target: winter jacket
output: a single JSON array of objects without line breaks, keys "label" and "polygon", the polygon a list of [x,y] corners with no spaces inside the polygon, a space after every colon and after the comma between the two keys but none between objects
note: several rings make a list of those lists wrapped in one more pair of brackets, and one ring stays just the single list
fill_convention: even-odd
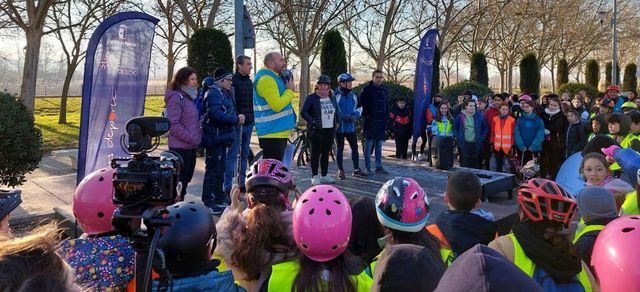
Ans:
[{"label": "winter jacket", "polygon": [[493,120],[493,118],[499,115],[499,109],[492,105],[489,105],[485,110],[483,114],[485,121],[489,127],[489,132],[492,132]]},{"label": "winter jacket", "polygon": [[364,119],[363,129],[365,138],[371,140],[385,140],[385,130],[389,112],[388,105],[389,95],[388,88],[383,85],[377,86],[371,80],[363,89],[360,95],[360,101],[363,109],[362,116]]},{"label": "winter jacket", "polygon": [[[218,272],[218,271],[214,269],[208,273],[192,277],[178,278],[172,279],[169,289],[173,291],[227,291],[231,292],[238,291],[247,291],[244,289],[236,285],[231,271]],[[167,291],[165,290],[160,290],[158,286],[159,282],[157,279],[153,281],[152,291]]]},{"label": "winter jacket", "polygon": [[395,106],[394,107],[389,114],[390,124],[390,128],[394,135],[395,139],[400,140],[407,140],[411,138],[412,134],[412,128],[413,122],[411,113],[407,107],[401,109]]},{"label": "winter jacket", "polygon": [[237,72],[233,76],[233,85],[234,95],[237,113],[245,115],[245,125],[250,125],[254,124],[253,96],[253,83],[249,76],[245,76]]},{"label": "winter jacket", "polygon": [[549,131],[549,138],[545,140],[544,145],[545,149],[562,150],[561,153],[564,153],[566,135],[565,131],[567,130],[568,122],[565,115],[560,111],[558,113],[551,115],[545,109],[541,117],[544,121],[545,129]]},{"label": "winter jacket", "polygon": [[189,149],[193,149],[197,148],[202,137],[202,131],[199,122],[199,113],[194,102],[193,97],[181,90],[169,90],[166,91],[164,100],[166,105],[166,109],[167,117],[170,121],[170,131],[168,139],[168,144],[170,148]]},{"label": "winter jacket", "polygon": [[337,133],[354,133],[356,129],[355,124],[357,120],[361,116],[362,112],[362,107],[359,106],[358,98],[356,94],[352,90],[348,90],[338,87],[340,88],[335,89],[335,98],[339,108],[338,112],[340,115],[338,119],[338,124]]},{"label": "winter jacket", "polygon": [[266,68],[262,68],[255,76],[253,97],[254,115],[256,127],[256,133],[259,138],[288,138],[291,130],[295,128],[297,118],[291,102],[296,95],[291,89],[286,88],[286,85],[278,73]]},{"label": "winter jacket", "polygon": [[436,218],[435,227],[431,226],[427,229],[431,231],[437,228],[444,238],[444,242],[440,237],[441,245],[445,245],[451,249],[456,257],[460,255],[477,244],[487,244],[495,239],[497,228],[495,223],[475,214],[464,211],[449,210],[442,213]]},{"label": "winter jacket", "polygon": [[[583,234],[575,240],[574,244],[576,248],[580,254],[582,259],[586,263],[591,263],[591,257],[595,241],[601,230],[594,230]],[[604,226],[618,218],[601,218],[585,222],[585,226],[596,225],[600,225]]]},{"label": "winter jacket", "polygon": [[[309,124],[309,130],[322,129],[322,108],[320,99],[321,97],[314,92],[305,98],[303,106],[301,113],[302,118]],[[332,103],[334,108],[334,124],[338,123],[338,113],[339,109],[337,105],[335,97],[329,97]]]},{"label": "winter jacket", "polygon": [[524,151],[526,148],[534,152],[538,152],[542,151],[542,145],[545,136],[544,129],[544,121],[534,112],[528,115],[524,112],[522,113],[516,122],[515,133],[515,143],[519,150]]},{"label": "winter jacket", "polygon": [[585,131],[584,127],[580,121],[576,123],[568,125],[568,129],[566,131],[566,157],[568,157],[575,153],[583,150],[586,145],[587,140]]},{"label": "winter jacket", "polygon": [[[488,127],[483,117],[483,116],[480,112],[476,112],[473,116],[474,123],[475,137],[475,151],[480,152],[483,146],[483,142],[485,141],[488,134]],[[465,123],[466,117],[465,112],[467,111],[462,111],[459,115],[454,118],[454,124],[453,129],[454,135],[460,145],[465,142]]]},{"label": "winter jacket", "polygon": [[228,91],[220,87],[216,84],[212,88],[208,90],[207,95],[203,103],[205,112],[204,121],[202,126],[203,130],[203,136],[201,144],[202,147],[213,147],[221,145],[231,145],[235,140],[236,135],[235,126],[239,121],[233,101]]}]

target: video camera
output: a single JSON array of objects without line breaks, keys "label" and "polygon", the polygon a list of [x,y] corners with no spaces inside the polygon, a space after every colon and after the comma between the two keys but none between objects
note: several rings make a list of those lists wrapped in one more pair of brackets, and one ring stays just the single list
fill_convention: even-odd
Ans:
[{"label": "video camera", "polygon": [[[156,249],[162,227],[170,226],[174,219],[169,217],[166,207],[180,200],[178,188],[179,176],[183,163],[182,158],[177,153],[170,151],[163,151],[157,156],[147,155],[157,148],[160,142],[160,136],[169,131],[171,122],[165,117],[136,117],[129,120],[126,125],[126,131],[128,135],[128,143],[124,142],[125,134],[121,136],[120,143],[124,151],[132,157],[126,158],[114,158],[111,162],[112,168],[116,169],[113,181],[114,188],[113,203],[121,206],[115,210],[112,219],[112,224],[117,232],[123,236],[128,237],[136,253],[136,291],[149,291],[151,267],[155,260],[159,260],[162,268],[164,259],[162,255],[158,256]],[[162,279],[166,271],[160,271]],[[140,227],[143,222],[145,228]]]}]

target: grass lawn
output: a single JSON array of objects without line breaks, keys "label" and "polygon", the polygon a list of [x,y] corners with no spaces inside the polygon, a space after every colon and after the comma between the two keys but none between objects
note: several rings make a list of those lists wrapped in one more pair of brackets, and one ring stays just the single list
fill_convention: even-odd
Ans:
[{"label": "grass lawn", "polygon": [[[42,130],[43,146],[42,148],[43,152],[48,153],[53,150],[73,148],[78,147],[78,139],[80,119],[81,97],[68,98],[67,107],[67,124],[58,124],[60,100],[60,98],[36,98],[35,103],[35,120],[36,126]],[[164,106],[163,96],[147,96],[146,98],[144,115],[149,116],[159,116]],[[299,98],[293,100],[293,107],[298,113],[299,105]],[[297,118],[301,119],[299,113]]]},{"label": "grass lawn", "polygon": [[[68,98],[67,109],[67,124],[58,124],[60,100],[60,98],[36,98],[35,103],[35,120],[36,126],[42,130],[43,145],[42,150],[47,153],[53,150],[78,147],[78,140],[80,117],[81,97]],[[147,96],[145,104],[145,115],[152,116],[159,116],[164,106],[163,96]]]}]

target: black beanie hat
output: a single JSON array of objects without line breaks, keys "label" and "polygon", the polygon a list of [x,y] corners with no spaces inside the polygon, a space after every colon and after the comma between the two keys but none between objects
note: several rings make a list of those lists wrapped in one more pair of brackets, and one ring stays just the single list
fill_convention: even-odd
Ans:
[{"label": "black beanie hat", "polygon": [[219,67],[214,72],[214,77],[213,75],[214,81],[215,82],[217,82],[229,76],[232,76],[232,74],[223,68]]}]

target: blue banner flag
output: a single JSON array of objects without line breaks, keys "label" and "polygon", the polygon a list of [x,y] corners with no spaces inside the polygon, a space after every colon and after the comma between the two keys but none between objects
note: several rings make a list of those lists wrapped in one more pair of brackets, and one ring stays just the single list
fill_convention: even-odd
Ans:
[{"label": "blue banner flag", "polygon": [[420,44],[417,57],[414,86],[414,113],[413,136],[413,143],[416,143],[417,139],[421,136],[421,132],[426,130],[426,110],[430,103],[432,89],[433,63],[436,47],[437,29],[429,29],[422,38]]},{"label": "blue banner flag", "polygon": [[147,14],[136,12],[122,12],[114,15],[104,20],[95,30],[88,44],[82,90],[82,98],[77,175],[77,184],[91,172],[109,165],[112,158],[126,155],[120,144],[121,135],[125,134],[125,124],[130,118],[142,115],[144,111],[148,74],[155,27],[159,20]]}]

